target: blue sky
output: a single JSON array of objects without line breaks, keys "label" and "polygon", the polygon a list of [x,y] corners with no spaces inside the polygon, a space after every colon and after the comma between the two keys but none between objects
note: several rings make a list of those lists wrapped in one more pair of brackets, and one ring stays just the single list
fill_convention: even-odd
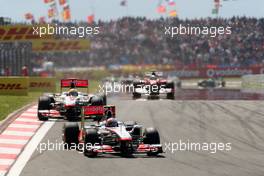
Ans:
[{"label": "blue sky", "polygon": [[[122,0],[69,0],[71,11],[72,9],[72,20],[85,20],[88,15],[94,12],[97,21],[99,19],[105,20],[116,19],[123,16],[145,16],[149,18],[157,18],[162,16],[156,13],[156,8],[159,0],[128,0],[128,7],[120,7],[119,3]],[[36,18],[47,15],[48,5],[44,4],[42,0],[0,0],[1,4],[0,9],[0,16],[11,17],[13,21],[24,21],[24,14],[28,12],[33,13]],[[264,0],[230,0],[228,1],[222,1],[222,6],[220,10],[219,16],[223,17],[240,16],[244,15],[254,17],[264,17]],[[213,6],[213,0],[175,0],[177,13],[179,18],[195,18],[213,16],[211,13]]]}]

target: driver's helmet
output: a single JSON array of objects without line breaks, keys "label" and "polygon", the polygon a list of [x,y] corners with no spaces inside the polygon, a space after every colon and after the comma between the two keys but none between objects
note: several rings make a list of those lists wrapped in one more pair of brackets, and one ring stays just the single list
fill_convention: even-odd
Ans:
[{"label": "driver's helmet", "polygon": [[118,127],[118,121],[114,118],[110,118],[106,120],[105,126],[108,127]]},{"label": "driver's helmet", "polygon": [[78,91],[75,89],[70,89],[68,95],[71,96],[76,96],[77,98],[78,94]]},{"label": "driver's helmet", "polygon": [[155,80],[156,78],[156,76],[155,75],[151,75],[150,80]]}]

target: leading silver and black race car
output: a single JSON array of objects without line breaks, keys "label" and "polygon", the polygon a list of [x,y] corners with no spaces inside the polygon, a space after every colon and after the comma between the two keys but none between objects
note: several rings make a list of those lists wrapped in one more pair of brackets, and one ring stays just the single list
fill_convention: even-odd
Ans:
[{"label": "leading silver and black race car", "polygon": [[90,125],[86,125],[82,119],[80,127],[77,122],[68,122],[64,124],[63,131],[63,140],[65,144],[70,145],[78,144],[82,143],[84,147],[83,152],[85,156],[91,157],[95,157],[99,154],[119,154],[122,156],[130,156],[134,154],[146,154],[149,156],[156,156],[163,152],[158,131],[154,128],[147,128],[143,131],[143,127],[135,122],[125,122],[119,121],[111,115],[109,117],[109,110],[114,108],[112,106],[105,106],[105,111],[107,115],[105,119],[101,121],[97,124]]},{"label": "leading silver and black race car", "polygon": [[173,81],[171,80],[166,79],[162,77],[162,73],[153,71],[154,72],[148,73],[146,73],[146,75],[144,79],[142,80],[135,80],[133,83],[133,99],[141,98],[142,95],[145,95],[151,98],[159,97],[160,95],[165,94],[167,99],[174,99],[175,95],[175,85]]},{"label": "leading silver and black race car", "polygon": [[[72,79],[63,79],[65,80],[61,80],[61,93],[53,94],[45,94],[39,98],[38,105],[38,116],[39,120],[47,120],[51,117],[53,118],[62,117],[68,120],[75,120],[79,118],[80,118],[81,112],[81,104],[85,104],[91,106],[99,106],[106,105],[106,96],[104,95],[96,95],[88,94],[88,91],[86,93],[77,91],[76,87],[77,88],[87,88],[87,91],[88,89],[88,80]],[[69,88],[69,91],[65,92],[62,92],[62,88]]]}]

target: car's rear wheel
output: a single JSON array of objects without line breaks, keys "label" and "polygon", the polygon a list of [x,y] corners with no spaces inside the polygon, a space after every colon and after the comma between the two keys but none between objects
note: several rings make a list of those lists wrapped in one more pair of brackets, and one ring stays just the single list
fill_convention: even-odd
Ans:
[{"label": "car's rear wheel", "polygon": [[84,148],[84,155],[88,157],[95,157],[99,154],[98,153],[93,151],[94,150],[89,150],[89,148],[99,144],[100,143],[99,136],[96,129],[87,129],[85,133],[86,133],[85,136],[84,145],[85,143]]},{"label": "car's rear wheel", "polygon": [[[144,144],[160,144],[160,137],[158,131],[154,128],[146,128],[144,134]],[[161,151],[157,151],[153,152],[148,152],[147,155],[150,156],[155,156],[159,154],[160,152]]]},{"label": "car's rear wheel", "polygon": [[64,124],[63,131],[63,140],[65,144],[67,144],[68,147],[73,146],[71,145],[77,144],[79,143],[78,139],[79,135],[79,126],[77,122],[67,122]]},{"label": "car's rear wheel", "polygon": [[103,97],[102,97],[98,95],[94,95],[91,99],[90,101],[92,106],[103,106],[104,104],[104,102]]},{"label": "car's rear wheel", "polygon": [[142,83],[136,81],[136,82],[133,83],[133,99],[136,99],[141,98],[141,94],[137,92],[136,91],[137,88],[142,88]]},{"label": "car's rear wheel", "polygon": [[136,92],[133,92],[133,99],[136,99],[141,98],[141,94]]},{"label": "car's rear wheel", "polygon": [[173,93],[168,93],[167,95],[167,99],[171,99],[171,100],[175,99],[175,94]]},{"label": "car's rear wheel", "polygon": [[175,92],[174,94],[175,88],[174,82],[169,82],[166,84],[166,88],[172,89],[171,90],[171,92],[169,93],[167,93],[167,99],[174,99],[175,97]]},{"label": "car's rear wheel", "polygon": [[107,97],[104,93],[102,97],[103,99],[103,105],[107,105]]}]

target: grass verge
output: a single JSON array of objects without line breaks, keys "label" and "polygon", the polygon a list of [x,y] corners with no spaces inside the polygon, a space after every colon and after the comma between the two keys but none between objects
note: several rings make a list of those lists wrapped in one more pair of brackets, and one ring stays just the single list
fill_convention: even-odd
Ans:
[{"label": "grass verge", "polygon": [[29,96],[19,96],[1,95],[0,98],[0,121],[7,117],[8,115],[9,114],[22,107],[36,100],[42,94],[39,92],[31,92],[27,95]]},{"label": "grass verge", "polygon": [[[28,96],[16,96],[4,95],[0,95],[0,121],[1,121],[6,118],[9,114],[22,107],[28,104],[38,100],[39,96],[43,93],[39,92],[29,92]],[[97,91],[98,89],[99,81],[95,80],[89,80],[89,92],[91,92],[92,93]],[[59,86],[57,86],[58,93],[60,90]],[[65,90],[66,92],[66,89]]]}]

